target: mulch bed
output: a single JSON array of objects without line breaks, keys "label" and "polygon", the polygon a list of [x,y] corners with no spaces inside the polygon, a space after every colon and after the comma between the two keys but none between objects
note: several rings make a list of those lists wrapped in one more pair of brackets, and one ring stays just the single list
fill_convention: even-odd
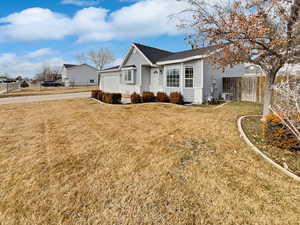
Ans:
[{"label": "mulch bed", "polygon": [[262,124],[260,120],[260,117],[253,117],[249,118],[245,118],[242,123],[243,128],[247,136],[254,145],[260,149],[260,150],[274,161],[285,168],[287,164],[289,170],[295,174],[299,176],[300,176],[300,151],[294,152],[287,150],[282,149],[269,145],[266,144],[264,138],[262,128]]}]

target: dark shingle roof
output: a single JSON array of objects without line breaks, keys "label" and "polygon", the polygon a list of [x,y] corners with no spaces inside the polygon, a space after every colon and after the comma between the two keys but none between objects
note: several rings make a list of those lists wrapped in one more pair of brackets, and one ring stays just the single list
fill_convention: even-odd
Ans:
[{"label": "dark shingle roof", "polygon": [[104,69],[103,71],[110,70],[117,69],[121,66],[119,65],[117,66],[115,66]]},{"label": "dark shingle roof", "polygon": [[151,47],[136,43],[134,43],[134,45],[154,64],[158,61],[163,58],[171,55],[175,53],[163,50],[156,48]]},{"label": "dark shingle roof", "polygon": [[77,66],[78,65],[68,64],[64,64],[64,66],[65,68],[69,68]]},{"label": "dark shingle roof", "polygon": [[165,61],[176,60],[183,59],[195,56],[201,55],[205,55],[217,49],[217,47],[215,46],[210,46],[206,47],[200,48],[184,51],[178,52],[165,57],[160,59],[159,61]]}]

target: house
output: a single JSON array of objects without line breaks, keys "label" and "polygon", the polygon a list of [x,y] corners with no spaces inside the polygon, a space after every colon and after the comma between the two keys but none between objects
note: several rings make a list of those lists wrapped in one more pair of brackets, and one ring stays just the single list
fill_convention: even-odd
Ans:
[{"label": "house", "polygon": [[86,64],[76,65],[69,64],[65,64],[63,65],[62,74],[62,82],[64,82],[66,87],[67,86],[78,86],[93,85],[97,85],[98,83],[98,73],[97,69],[91,66]]},{"label": "house", "polygon": [[2,74],[0,74],[0,83],[2,83],[6,82],[8,78],[7,77],[6,75]]},{"label": "house", "polygon": [[221,70],[213,69],[208,59],[209,55],[216,51],[216,47],[207,47],[178,52],[171,52],[143,45],[137,43],[133,43],[121,65],[103,70],[101,73],[100,89],[105,92],[118,92],[128,96],[134,92],[139,93],[146,91],[150,91],[155,93],[160,92],[164,92],[168,94],[172,92],[181,92],[185,102],[202,103],[207,101],[212,98],[221,98],[223,91],[223,77],[239,77],[245,75],[245,70],[244,65],[238,65],[232,68],[227,68],[224,72]]}]

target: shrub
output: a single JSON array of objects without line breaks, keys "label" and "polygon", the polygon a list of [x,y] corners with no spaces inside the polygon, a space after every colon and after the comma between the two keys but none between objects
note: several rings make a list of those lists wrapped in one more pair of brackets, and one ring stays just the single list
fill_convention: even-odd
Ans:
[{"label": "shrub", "polygon": [[184,102],[182,94],[178,92],[174,92],[170,94],[170,102],[174,104],[180,104],[180,105],[184,104]]},{"label": "shrub", "polygon": [[279,148],[289,150],[300,150],[300,144],[298,140],[293,134],[288,127],[286,127],[279,117],[274,114],[271,114],[266,117],[266,121],[264,121],[263,126],[263,130],[266,143]]},{"label": "shrub", "polygon": [[97,93],[97,94],[96,98],[101,101],[103,100],[103,93],[100,89]]},{"label": "shrub", "polygon": [[215,98],[212,98],[211,100],[207,102],[209,105],[217,105],[225,103],[225,101],[223,100],[219,100]]},{"label": "shrub", "polygon": [[21,88],[25,88],[29,87],[29,85],[26,81],[22,81],[21,85],[20,83]]},{"label": "shrub", "polygon": [[147,102],[155,102],[155,96],[153,92],[143,92],[142,97],[142,101],[146,103]]},{"label": "shrub", "polygon": [[97,99],[98,94],[99,90],[92,90],[91,93],[91,98],[93,98]]},{"label": "shrub", "polygon": [[134,92],[131,96],[131,102],[132,104],[136,104],[141,103],[141,96],[138,94]]},{"label": "shrub", "polygon": [[109,104],[121,104],[122,96],[120,93],[103,93],[102,96],[102,101]]},{"label": "shrub", "polygon": [[170,102],[170,99],[166,93],[162,92],[158,92],[157,95],[157,97],[156,98],[158,102]]}]

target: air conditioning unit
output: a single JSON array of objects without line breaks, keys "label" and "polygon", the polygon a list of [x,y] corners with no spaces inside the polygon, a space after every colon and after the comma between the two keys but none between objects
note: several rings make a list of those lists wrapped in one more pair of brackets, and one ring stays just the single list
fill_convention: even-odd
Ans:
[{"label": "air conditioning unit", "polygon": [[233,94],[231,93],[224,93],[223,92],[222,97],[225,101],[232,101],[233,99]]}]

